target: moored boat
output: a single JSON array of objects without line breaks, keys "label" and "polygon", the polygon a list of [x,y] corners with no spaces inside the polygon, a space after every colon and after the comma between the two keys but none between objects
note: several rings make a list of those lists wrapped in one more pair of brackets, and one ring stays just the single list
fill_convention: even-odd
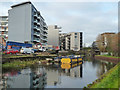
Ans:
[{"label": "moored boat", "polygon": [[72,56],[74,57],[64,57],[61,59],[61,63],[75,63],[83,61],[83,58],[81,57],[76,57]]}]

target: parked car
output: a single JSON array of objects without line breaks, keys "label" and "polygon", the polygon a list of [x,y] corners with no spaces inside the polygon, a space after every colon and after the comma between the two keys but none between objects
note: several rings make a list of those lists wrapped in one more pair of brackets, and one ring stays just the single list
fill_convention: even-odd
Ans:
[{"label": "parked car", "polygon": [[56,50],[53,48],[52,47],[48,47],[47,52],[51,53],[52,54],[56,54]]},{"label": "parked car", "polygon": [[35,53],[33,52],[35,51],[30,48],[21,48],[20,53],[28,54]]},{"label": "parked car", "polygon": [[5,51],[2,53],[9,54],[16,54],[20,52],[17,50],[9,49]]},{"label": "parked car", "polygon": [[40,50],[38,51],[43,52],[43,49],[41,48],[38,49]]},{"label": "parked car", "polygon": [[55,49],[51,47],[48,47],[47,50],[50,51],[54,51]]},{"label": "parked car", "polygon": [[39,52],[39,49],[32,49],[34,52],[35,54],[35,52]]}]

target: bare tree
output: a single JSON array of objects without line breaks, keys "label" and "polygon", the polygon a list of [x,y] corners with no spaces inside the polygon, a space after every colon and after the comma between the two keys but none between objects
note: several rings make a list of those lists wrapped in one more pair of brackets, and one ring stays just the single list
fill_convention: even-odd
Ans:
[{"label": "bare tree", "polygon": [[116,34],[110,39],[112,39],[111,42],[110,46],[113,54],[113,56],[118,56],[118,34]]},{"label": "bare tree", "polygon": [[98,47],[101,52],[104,52],[105,50],[103,39],[103,37],[100,33],[96,39],[96,42]]},{"label": "bare tree", "polygon": [[96,37],[96,42],[98,47],[101,52],[107,52],[115,56],[118,56],[118,52],[119,54],[120,52],[118,49],[120,46],[120,42],[119,44],[120,40],[120,36],[119,38],[120,33],[116,33],[118,34],[103,34],[105,35],[102,34],[98,35],[97,39]]}]

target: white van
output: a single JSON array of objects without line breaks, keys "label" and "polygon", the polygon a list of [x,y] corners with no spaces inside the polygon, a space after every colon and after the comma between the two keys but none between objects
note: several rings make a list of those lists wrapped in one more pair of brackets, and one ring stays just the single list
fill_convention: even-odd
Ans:
[{"label": "white van", "polygon": [[30,48],[24,48],[22,47],[20,51],[20,53],[27,53],[30,54],[35,52]]}]

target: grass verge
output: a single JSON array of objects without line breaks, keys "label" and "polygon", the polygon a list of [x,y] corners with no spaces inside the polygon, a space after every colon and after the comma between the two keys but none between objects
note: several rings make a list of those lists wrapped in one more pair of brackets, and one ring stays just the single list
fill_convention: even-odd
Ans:
[{"label": "grass verge", "polygon": [[37,64],[39,60],[35,60],[31,61],[14,61],[10,63],[6,63],[2,65],[2,68],[5,69],[21,69],[22,68],[31,66]]},{"label": "grass verge", "polygon": [[98,79],[91,84],[88,85],[88,88],[116,88],[120,87],[120,82],[119,84],[120,78],[120,64],[119,62],[116,66],[111,69],[106,73],[104,74]]},{"label": "grass verge", "polygon": [[116,58],[120,58],[120,57],[111,56],[107,55],[97,55],[95,56],[100,56],[109,57]]}]

